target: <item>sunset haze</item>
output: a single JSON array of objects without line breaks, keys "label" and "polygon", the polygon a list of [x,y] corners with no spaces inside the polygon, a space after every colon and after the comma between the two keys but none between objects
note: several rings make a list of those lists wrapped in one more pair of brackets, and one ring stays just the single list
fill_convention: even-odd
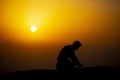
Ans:
[{"label": "sunset haze", "polygon": [[[0,0],[0,70],[11,71],[25,70],[34,69],[55,69],[56,60],[59,53],[59,52],[63,46],[71,44],[76,40],[78,40],[83,44],[81,48],[76,52],[76,54],[81,63],[86,67],[97,66],[111,66],[120,69],[120,5],[120,1],[118,0],[63,0]],[[33,32],[32,32],[30,27],[34,25],[37,27],[37,31]]]}]

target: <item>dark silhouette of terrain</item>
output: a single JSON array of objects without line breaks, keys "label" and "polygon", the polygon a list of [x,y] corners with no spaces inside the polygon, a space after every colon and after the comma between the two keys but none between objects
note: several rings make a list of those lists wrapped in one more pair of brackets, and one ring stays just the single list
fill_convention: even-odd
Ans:
[{"label": "dark silhouette of terrain", "polygon": [[19,71],[7,74],[5,74],[1,75],[0,80],[25,80],[23,79],[27,80],[31,79],[29,80],[120,80],[120,70],[115,69],[111,67],[92,67],[90,68],[81,68],[74,70],[71,74],[69,71],[64,73],[65,72],[61,73],[56,71],[58,70],[35,70],[23,71]]}]

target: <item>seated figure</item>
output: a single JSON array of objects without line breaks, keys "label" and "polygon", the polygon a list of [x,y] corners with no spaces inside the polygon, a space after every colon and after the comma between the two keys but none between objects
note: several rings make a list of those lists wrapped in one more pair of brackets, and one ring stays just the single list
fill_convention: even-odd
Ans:
[{"label": "seated figure", "polygon": [[81,46],[83,45],[78,41],[76,41],[71,45],[64,46],[64,47],[60,52],[57,59],[56,69],[59,71],[70,71],[74,69],[74,66],[77,66],[82,67],[82,66],[75,55],[75,51],[79,49],[80,45]]}]

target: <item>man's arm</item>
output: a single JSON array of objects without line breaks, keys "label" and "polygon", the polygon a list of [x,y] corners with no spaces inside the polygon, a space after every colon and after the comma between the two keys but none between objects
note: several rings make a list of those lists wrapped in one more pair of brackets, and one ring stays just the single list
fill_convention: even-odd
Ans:
[{"label": "man's arm", "polygon": [[79,61],[75,55],[75,53],[72,53],[71,58],[71,59],[75,65],[82,67],[80,66],[82,66]]}]

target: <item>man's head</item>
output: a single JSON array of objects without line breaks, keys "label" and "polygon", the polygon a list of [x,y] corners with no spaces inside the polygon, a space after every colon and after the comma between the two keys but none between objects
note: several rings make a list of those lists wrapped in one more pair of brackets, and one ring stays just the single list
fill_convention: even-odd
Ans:
[{"label": "man's head", "polygon": [[81,45],[82,47],[82,45],[79,41],[75,41],[73,44],[73,46],[74,50],[78,50]]}]

